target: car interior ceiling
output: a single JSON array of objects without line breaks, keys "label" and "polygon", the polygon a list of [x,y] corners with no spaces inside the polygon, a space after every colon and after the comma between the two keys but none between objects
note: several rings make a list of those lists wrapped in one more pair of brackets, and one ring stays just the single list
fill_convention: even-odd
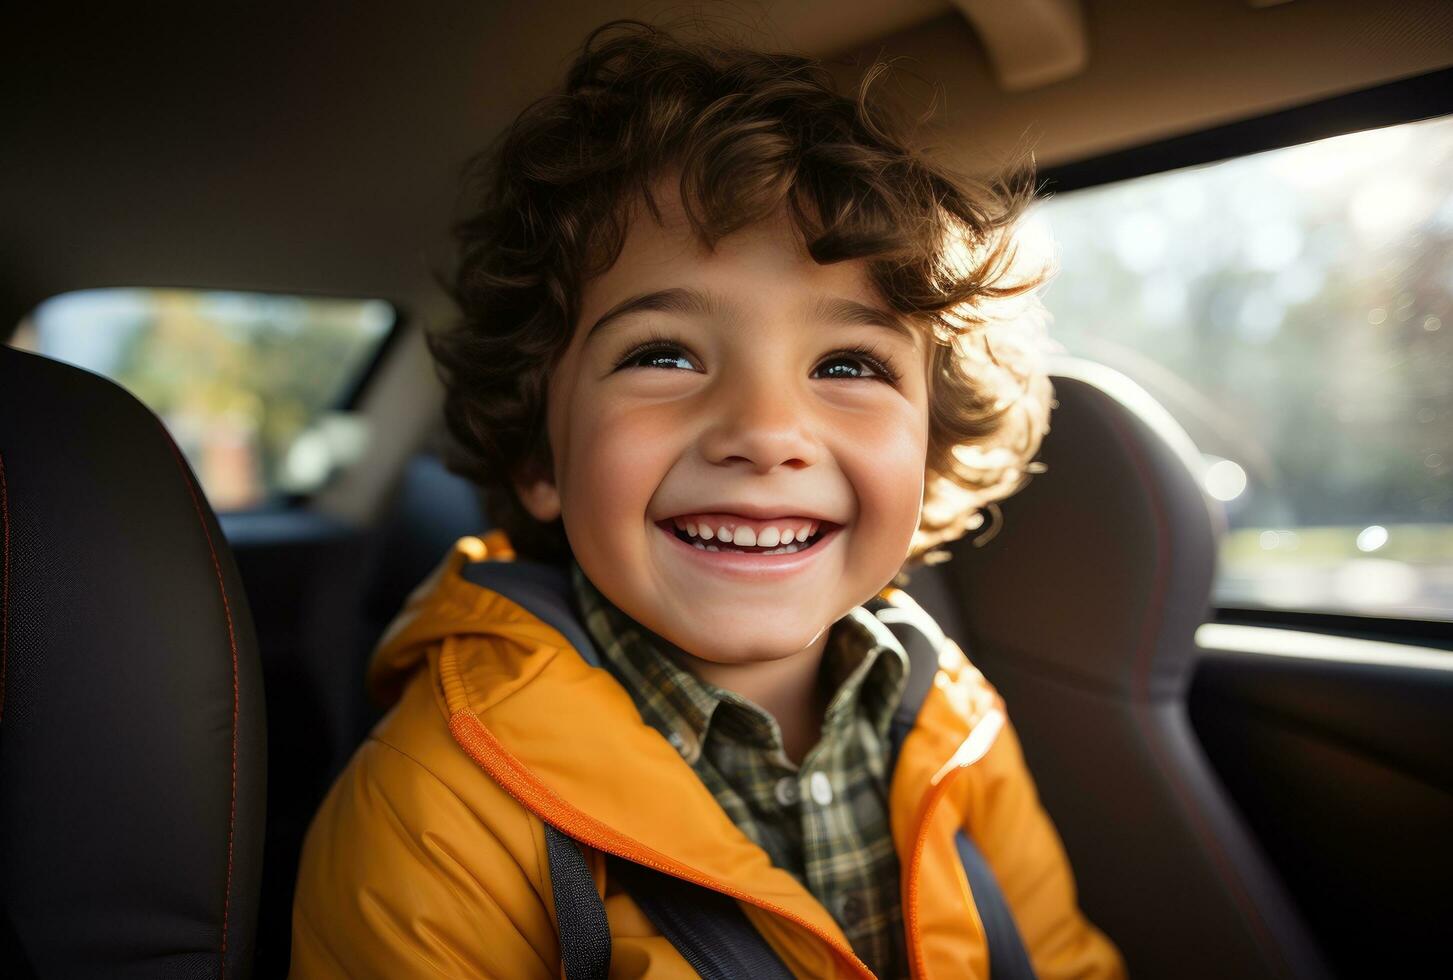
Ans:
[{"label": "car interior ceiling", "polygon": [[[458,537],[490,526],[478,492],[447,469],[440,390],[421,331],[449,323],[453,312],[435,277],[447,264],[460,165],[551,84],[588,29],[633,7],[572,0],[550,5],[447,3],[405,15],[395,5],[95,8],[83,27],[49,7],[21,14],[3,42],[10,92],[0,183],[6,261],[0,274],[0,337],[49,296],[102,284],[192,286],[389,299],[402,320],[352,406],[371,431],[368,458],[293,508],[219,514],[253,612],[268,704],[268,806],[255,975],[285,974],[296,859],[313,809],[380,714],[363,696],[363,664],[392,616]],[[1246,868],[1274,900],[1271,912],[1216,892],[1185,897],[1207,920],[1286,915],[1290,931],[1337,974],[1398,973],[1432,951],[1450,902],[1432,884],[1453,877],[1444,836],[1453,819],[1447,718],[1453,673],[1436,663],[1257,659],[1229,633],[1223,645],[1165,655],[1171,711],[1141,711],[1104,646],[1105,668],[1017,658],[1001,620],[1030,606],[1046,580],[1040,568],[1011,580],[1020,590],[993,595],[982,564],[1045,551],[1061,511],[1046,510],[1039,529],[1011,522],[994,548],[955,547],[956,561],[925,572],[911,589],[1006,694],[1047,806],[1064,836],[1090,918],[1115,924],[1150,977],[1197,943],[1194,931],[1165,929],[1130,901],[1139,880],[1145,893],[1175,892],[1177,878],[1214,883],[1218,860]],[[1003,52],[947,0],[762,3],[753,36],[829,59],[845,83],[876,58],[900,57],[905,73],[890,95],[917,104],[941,83],[933,142],[963,170],[978,173],[1030,141],[1041,169],[1065,189],[1130,175],[1174,144],[1200,162],[1247,151],[1229,142],[1233,130],[1260,148],[1296,141],[1296,120],[1331,133],[1347,129],[1357,93],[1424,79],[1412,113],[1446,102],[1453,54],[1453,6],[1443,3],[1088,0],[1082,5],[1092,56],[1073,77],[1016,92],[1003,89]],[[1121,799],[1146,800],[1168,827],[1137,869],[1113,862],[1131,844],[1108,795],[1080,806],[1098,758],[1076,756],[1075,725],[1105,725],[1134,757],[1152,730],[1169,757],[1115,772]],[[1125,438],[1106,387],[1065,383],[1079,409],[1056,434],[1066,470],[1074,468],[1068,432],[1154,458],[1159,442]],[[1084,598],[1083,621],[1116,638],[1115,613],[1147,584],[1133,535],[1147,532],[1132,508],[1121,516],[1130,536],[1100,543],[1124,551],[1133,577]],[[1059,547],[1066,575],[1100,560]],[[1404,640],[1453,649],[1453,638],[1415,631]],[[1191,562],[1211,541],[1208,529],[1177,556]],[[1112,509],[1127,498],[1107,485],[1093,503]],[[1272,132],[1234,127],[1285,113]],[[1266,966],[1264,975],[1315,975],[1294,965]],[[1046,624],[1039,650],[1067,643]],[[1176,772],[1184,786],[1157,785],[1155,773]],[[1037,512],[1033,482],[1016,506]],[[1194,854],[1200,871],[1175,863]]]}]

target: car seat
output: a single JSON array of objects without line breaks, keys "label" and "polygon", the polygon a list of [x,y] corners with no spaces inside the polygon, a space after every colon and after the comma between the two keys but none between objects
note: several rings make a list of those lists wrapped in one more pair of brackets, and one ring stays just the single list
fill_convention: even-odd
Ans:
[{"label": "car seat", "polygon": [[229,549],[189,467],[157,417],[121,388],[97,375],[0,345],[0,891],[4,907],[0,972],[8,977],[245,978],[250,972],[262,855],[266,771],[263,690],[250,613]]},{"label": "car seat", "polygon": [[908,589],[962,645],[1005,698],[1045,804],[1066,843],[1086,914],[1122,948],[1132,977],[1322,977],[1327,970],[1307,928],[1201,749],[1187,717],[1187,691],[1197,657],[1194,631],[1206,621],[1224,516],[1200,487],[1201,455],[1169,414],[1132,380],[1106,366],[1056,355],[1050,367],[1057,404],[1038,460],[1048,467],[1001,504],[996,524],[954,543],[952,561],[920,571]]}]

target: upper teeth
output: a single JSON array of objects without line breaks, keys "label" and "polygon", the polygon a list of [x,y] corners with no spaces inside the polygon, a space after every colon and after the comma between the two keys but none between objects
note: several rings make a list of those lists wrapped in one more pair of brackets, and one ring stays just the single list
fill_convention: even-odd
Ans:
[{"label": "upper teeth", "polygon": [[693,537],[699,537],[705,540],[718,540],[740,546],[774,547],[789,544],[794,541],[804,541],[819,531],[820,522],[812,520],[790,524],[771,525],[758,529],[743,525],[733,526],[727,523],[701,522],[688,518],[674,518],[674,525]]}]

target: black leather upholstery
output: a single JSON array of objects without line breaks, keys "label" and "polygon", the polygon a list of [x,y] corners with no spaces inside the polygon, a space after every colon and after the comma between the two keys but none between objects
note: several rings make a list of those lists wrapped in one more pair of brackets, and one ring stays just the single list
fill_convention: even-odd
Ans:
[{"label": "black leather upholstery", "polygon": [[0,887],[15,941],[40,977],[242,978],[249,975],[262,851],[265,783],[265,722],[259,666],[247,602],[218,524],[184,460],[155,416],[118,386],[93,374],[0,346],[0,462],[3,466],[3,619],[5,660],[0,707]]},{"label": "black leather upholstery", "polygon": [[1002,523],[954,543],[952,562],[918,572],[909,590],[964,644],[971,658],[1004,695],[1047,808],[1065,840],[1087,914],[1121,946],[1133,977],[1317,977],[1326,969],[1300,918],[1205,758],[1187,720],[1186,694],[1196,650],[1193,633],[1207,618],[1222,517],[1198,484],[1199,455],[1182,430],[1142,389],[1115,371],[1071,358],[1055,358],[1052,376],[1057,403],[1039,459],[1048,467],[1002,505]]}]

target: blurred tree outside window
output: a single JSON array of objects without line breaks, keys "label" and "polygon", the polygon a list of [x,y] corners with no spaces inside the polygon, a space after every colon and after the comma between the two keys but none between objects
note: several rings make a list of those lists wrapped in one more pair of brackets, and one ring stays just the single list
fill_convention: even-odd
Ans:
[{"label": "blurred tree outside window", "polygon": [[1109,365],[1134,379],[1172,412],[1206,457],[1205,490],[1223,505],[1230,531],[1221,554],[1215,600],[1219,604],[1453,620],[1453,116],[1349,135],[1052,197],[1038,206],[1026,235],[1055,241],[1059,271],[1042,295],[1053,317],[1051,333],[1070,353]]},{"label": "blurred tree outside window", "polygon": [[113,379],[157,413],[188,460],[215,510],[226,512],[263,506],[287,494],[308,494],[362,453],[366,436],[355,419],[339,410],[397,321],[393,305],[382,301],[183,289],[111,288],[65,293],[43,302],[21,325],[13,344]]}]

